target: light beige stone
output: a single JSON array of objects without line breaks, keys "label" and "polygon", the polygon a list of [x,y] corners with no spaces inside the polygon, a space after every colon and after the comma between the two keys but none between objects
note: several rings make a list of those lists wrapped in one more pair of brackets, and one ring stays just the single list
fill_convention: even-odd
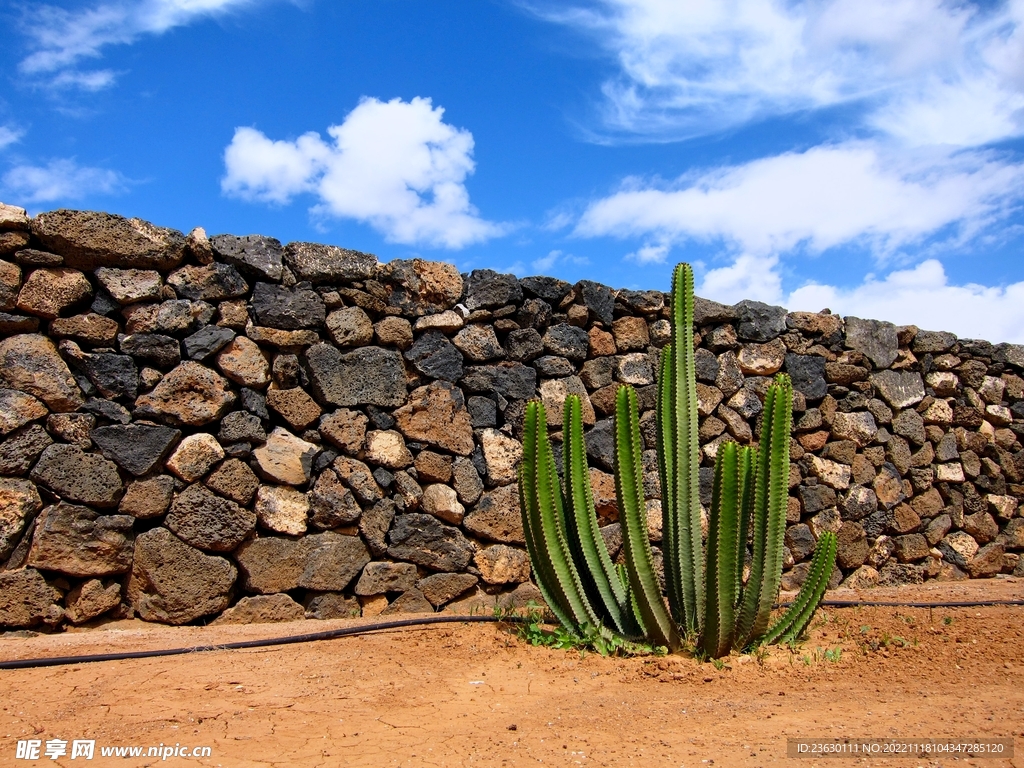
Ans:
[{"label": "light beige stone", "polygon": [[102,267],[95,271],[95,276],[110,295],[121,304],[125,305],[149,299],[155,299],[159,298],[163,280],[159,272],[152,270],[128,269],[117,269]]},{"label": "light beige stone", "polygon": [[525,551],[503,544],[496,544],[477,551],[474,557],[474,562],[480,571],[482,580],[490,584],[522,583],[529,580],[530,574],[530,564],[528,556]]},{"label": "light beige stone", "polygon": [[54,269],[37,269],[29,274],[18,295],[17,308],[21,311],[48,319],[56,318],[64,309],[72,306],[92,294],[92,286],[82,272],[73,269],[58,268]]},{"label": "light beige stone", "polygon": [[0,389],[0,435],[4,435],[34,420],[39,419],[47,415],[48,411],[45,405],[33,396],[14,389]]},{"label": "light beige stone", "polygon": [[946,464],[939,464],[935,466],[935,478],[937,482],[964,483],[965,479],[963,467],[960,463],[948,463]]},{"label": "light beige stone", "polygon": [[264,478],[273,482],[296,486],[306,484],[310,478],[313,460],[320,450],[318,446],[302,439],[277,426],[269,436],[266,443],[253,451],[258,471]]},{"label": "light beige stone", "polygon": [[487,477],[491,485],[504,485],[516,481],[518,465],[522,458],[522,444],[516,440],[495,429],[483,429],[480,434],[481,443],[487,469]]},{"label": "light beige stone", "polygon": [[403,469],[413,464],[413,456],[406,446],[404,438],[401,433],[394,430],[377,430],[366,433],[366,458],[370,461],[390,469]]},{"label": "light beige stone", "polygon": [[236,383],[251,388],[263,388],[269,383],[271,372],[270,364],[256,343],[245,336],[237,336],[217,354],[216,359],[217,365],[225,376]]},{"label": "light beige stone", "polygon": [[456,492],[449,486],[439,483],[426,486],[421,501],[421,507],[423,511],[453,525],[460,525],[465,515],[465,508],[458,500]]},{"label": "light beige stone", "polygon": [[300,535],[306,532],[308,516],[310,505],[306,494],[289,487],[264,485],[258,489],[255,507],[255,511],[260,524],[270,530],[290,535]]},{"label": "light beige stone", "polygon": [[415,329],[417,333],[432,330],[438,330],[442,332],[451,332],[459,330],[464,326],[465,322],[462,314],[454,310],[446,310],[446,311],[431,315],[424,316],[417,319],[415,325]]},{"label": "light beige stone", "polygon": [[213,435],[208,433],[197,433],[188,436],[183,439],[166,463],[167,469],[183,480],[190,483],[196,481],[206,475],[213,466],[225,456],[224,449]]},{"label": "light beige stone", "polygon": [[737,358],[742,372],[747,375],[768,376],[780,371],[785,360],[786,347],[781,339],[777,338],[769,342],[762,344],[748,344],[742,347]]},{"label": "light beige stone", "polygon": [[810,460],[812,471],[820,481],[837,490],[844,490],[849,487],[851,478],[851,470],[849,466],[811,455]]},{"label": "light beige stone", "polygon": [[564,406],[567,395],[571,394],[578,395],[581,400],[581,412],[583,424],[588,427],[596,423],[596,413],[586,389],[579,376],[572,376],[561,379],[550,379],[540,382],[539,393],[545,409],[547,426],[561,426],[563,422]]}]

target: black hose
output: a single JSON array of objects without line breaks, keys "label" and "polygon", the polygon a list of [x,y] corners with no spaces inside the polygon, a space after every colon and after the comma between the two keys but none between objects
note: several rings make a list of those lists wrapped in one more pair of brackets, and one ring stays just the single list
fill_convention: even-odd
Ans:
[{"label": "black hose", "polygon": [[[232,650],[274,646],[333,639],[392,629],[434,624],[483,622],[498,623],[522,622],[526,619],[517,616],[461,615],[444,616],[422,616],[415,618],[382,622],[305,634],[191,647],[115,653],[0,661],[0,670],[26,669],[96,662],[151,658],[220,650]],[[888,602],[855,600],[845,601],[826,600],[820,603],[820,607],[898,607],[921,608],[953,608],[999,606],[1024,606],[1024,600],[990,600],[943,602]],[[782,603],[775,607],[786,607],[790,603]]]}]

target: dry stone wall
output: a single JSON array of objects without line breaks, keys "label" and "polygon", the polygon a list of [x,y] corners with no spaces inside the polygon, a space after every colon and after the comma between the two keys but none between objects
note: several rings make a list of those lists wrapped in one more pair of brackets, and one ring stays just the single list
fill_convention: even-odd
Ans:
[{"label": "dry stone wall", "polygon": [[[565,394],[581,394],[598,515],[613,556],[621,547],[613,480],[611,415],[616,387],[631,383],[640,395],[649,532],[656,551],[661,539],[653,409],[658,355],[670,333],[664,294],[477,270],[463,276],[450,264],[414,260],[379,263],[374,256],[336,247],[255,236],[188,234],[104,213],[60,210],[30,218],[19,207],[0,207],[0,627],[50,627],[128,616],[166,623],[263,621],[516,606],[537,598],[523,541],[516,485],[525,403],[536,396],[544,400],[556,439]],[[821,531],[836,530],[841,545],[832,584],[889,584],[1022,573],[1024,473],[1024,348],[850,317],[793,312],[747,300],[730,307],[697,299],[695,333],[704,503],[709,501],[713,457],[724,440],[757,441],[765,388],[776,371],[789,372],[796,389],[784,586],[799,586]]]}]

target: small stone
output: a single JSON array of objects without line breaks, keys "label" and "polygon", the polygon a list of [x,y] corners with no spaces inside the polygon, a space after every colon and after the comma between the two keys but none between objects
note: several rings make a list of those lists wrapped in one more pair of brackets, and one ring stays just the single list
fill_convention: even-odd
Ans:
[{"label": "small stone", "polygon": [[372,322],[367,314],[359,307],[348,307],[331,312],[326,319],[327,332],[338,347],[358,347],[367,345],[371,343],[374,331]]},{"label": "small stone", "polygon": [[50,325],[50,335],[59,338],[68,338],[95,346],[112,346],[116,340],[119,327],[116,321],[94,313],[90,313],[64,318],[55,318]]},{"label": "small stone", "polygon": [[[486,393],[490,395],[499,394],[506,398],[522,400],[536,396],[536,374],[544,368],[542,363],[553,358],[549,356],[536,361],[536,369],[515,362],[488,366],[475,366],[467,368],[459,384],[472,393]],[[573,368],[560,366],[545,371],[545,375],[568,375],[574,372]]]},{"label": "small stone", "polygon": [[283,330],[252,325],[247,325],[245,329],[246,337],[258,344],[289,350],[314,345],[320,341],[319,333],[311,330]]},{"label": "small stone", "polygon": [[474,557],[474,563],[480,571],[482,579],[489,584],[499,584],[520,583],[528,581],[530,577],[530,563],[526,552],[503,544],[496,544],[477,551]]},{"label": "small stone", "polygon": [[474,361],[481,362],[503,357],[504,351],[492,327],[485,325],[473,324],[460,331],[454,338],[454,345],[468,358]]},{"label": "small stone", "polygon": [[360,461],[346,457],[339,457],[333,462],[333,467],[338,476],[354,493],[362,504],[375,504],[382,499],[383,494],[372,473],[367,465]]},{"label": "small stone", "polygon": [[213,626],[239,624],[280,623],[304,620],[306,616],[305,609],[286,594],[274,594],[244,597],[235,605],[225,611],[209,624]]},{"label": "small stone", "polygon": [[87,454],[74,445],[55,444],[46,448],[31,473],[31,479],[62,498],[101,508],[108,508],[116,506],[122,494],[123,487],[115,464],[96,454]]},{"label": "small stone", "polygon": [[473,546],[457,528],[445,525],[431,515],[416,513],[408,513],[396,517],[388,536],[390,543],[387,554],[396,559],[412,562],[435,571],[461,572],[468,564],[473,552]]},{"label": "small stone", "polygon": [[431,331],[422,335],[405,354],[406,359],[413,363],[414,367],[423,375],[432,378],[454,382],[463,376],[463,355],[443,334],[437,331]]},{"label": "small stone", "polygon": [[381,266],[377,273],[377,278],[389,293],[387,300],[389,305],[400,309],[406,317],[419,317],[438,313],[453,308],[463,293],[463,279],[454,265],[440,262],[432,262],[419,259],[405,260],[396,259]]},{"label": "small stone", "polygon": [[370,404],[385,407],[395,407],[405,403],[407,394],[404,367],[399,353],[376,347],[364,347],[343,354],[330,345],[321,343],[312,346],[305,352],[305,360],[314,394],[321,403],[343,406]]},{"label": "small stone", "polygon": [[1004,520],[1009,520],[1016,514],[1018,507],[1018,500],[1011,496],[990,494],[986,497],[990,508],[995,515]]},{"label": "small stone", "polygon": [[421,507],[424,512],[454,525],[461,524],[465,515],[465,508],[458,500],[456,491],[446,485],[437,483],[429,485],[424,489],[421,501]]},{"label": "small stone", "polygon": [[141,480],[136,480],[130,483],[119,505],[118,510],[121,514],[141,519],[150,519],[162,516],[167,510],[171,502],[175,483],[172,477],[164,474]]},{"label": "small stone", "polygon": [[373,326],[378,344],[386,346],[394,346],[402,350],[406,349],[413,344],[413,335],[411,325],[407,319],[396,317],[386,317]]},{"label": "small stone", "polygon": [[177,365],[181,360],[181,352],[178,340],[166,335],[141,333],[119,337],[119,346],[122,353],[127,354],[144,361],[148,361],[160,368],[169,368]]},{"label": "small stone", "polygon": [[415,457],[415,465],[419,479],[424,482],[447,483],[452,479],[452,461],[451,457],[440,454],[427,450],[423,450]]},{"label": "small stone", "polygon": [[465,305],[471,311],[482,308],[491,308],[520,303],[523,297],[523,293],[516,276],[509,274],[500,274],[488,269],[478,269],[470,273],[465,281],[466,296]]},{"label": "small stone", "polygon": [[21,391],[10,389],[0,389],[0,435],[5,435],[33,421],[47,416],[48,412],[46,406],[34,397]]},{"label": "small stone", "polygon": [[921,401],[925,397],[924,383],[919,373],[913,372],[900,372],[889,370],[885,370],[870,376],[871,383],[886,401],[894,408],[898,410],[907,408]]},{"label": "small stone", "polygon": [[360,606],[358,600],[336,592],[327,592],[317,594],[309,593],[304,601],[306,618],[324,620],[352,618],[360,616]]},{"label": "small stone", "polygon": [[228,382],[213,371],[193,361],[185,361],[166,375],[152,391],[138,398],[136,405],[139,415],[150,415],[177,426],[184,425],[198,427],[220,418],[236,398],[229,388]]},{"label": "small stone", "polygon": [[848,521],[843,523],[837,534],[837,563],[844,569],[852,569],[861,567],[866,560],[870,550],[864,528],[857,522]]},{"label": "small stone", "polygon": [[465,573],[436,573],[421,579],[416,583],[416,587],[434,607],[439,607],[457,597],[475,586],[479,580],[477,576]]},{"label": "small stone", "polygon": [[310,506],[306,494],[283,486],[265,486],[258,488],[255,510],[258,521],[263,527],[273,531],[290,535],[300,535],[306,532],[307,522]]},{"label": "small stone", "polygon": [[623,355],[619,355],[616,359],[615,377],[620,383],[636,386],[645,386],[654,383],[655,379],[654,370],[650,356],[645,353],[631,353]]},{"label": "small stone", "polygon": [[921,522],[920,518],[910,505],[906,504],[898,504],[895,508],[889,511],[887,520],[889,529],[900,534],[905,534],[917,531],[920,527]]},{"label": "small stone", "polygon": [[281,427],[277,427],[269,435],[265,444],[253,451],[253,455],[257,470],[263,478],[272,482],[296,486],[303,485],[309,481],[313,462],[320,447],[297,437]]},{"label": "small stone", "polygon": [[515,483],[493,489],[483,494],[472,511],[467,514],[463,522],[463,529],[477,537],[501,543],[524,544],[525,540],[520,510],[518,489]]},{"label": "small stone", "polygon": [[482,448],[487,469],[487,478],[490,484],[495,485],[507,484],[515,481],[518,476],[518,465],[522,458],[522,444],[497,430],[491,429],[481,430],[480,436]]},{"label": "small stone", "polygon": [[213,466],[224,458],[224,450],[214,436],[208,433],[198,433],[185,437],[179,444],[175,451],[166,463],[166,467],[174,474],[186,482],[191,483],[206,475]]},{"label": "small stone", "polygon": [[984,545],[994,540],[999,532],[999,528],[993,517],[986,512],[982,511],[967,515],[965,515],[962,528],[969,534],[980,544]]},{"label": "small stone", "polygon": [[216,359],[217,366],[226,377],[243,386],[254,388],[262,388],[270,382],[270,364],[256,343],[244,336],[237,336],[220,351]]},{"label": "small stone", "polygon": [[890,463],[882,464],[873,483],[873,488],[877,499],[886,509],[890,509],[905,498],[902,481],[896,468]]},{"label": "small stone", "polygon": [[66,610],[65,615],[72,624],[81,624],[99,616],[118,606],[121,601],[121,584],[114,581],[105,587],[100,579],[90,579],[73,588],[65,597]]},{"label": "small stone", "polygon": [[167,278],[167,282],[181,298],[192,300],[213,301],[221,301],[247,295],[249,289],[249,285],[234,266],[228,264],[213,263],[203,266],[185,266],[171,273]]},{"label": "small stone", "polygon": [[809,457],[812,471],[819,480],[834,489],[841,490],[849,488],[851,477],[851,467],[836,462],[818,458],[813,455]]},{"label": "small stone", "polygon": [[41,623],[54,624],[58,623],[63,613],[54,603],[59,597],[59,592],[48,584],[39,572],[31,568],[0,572],[0,627],[30,627]]},{"label": "small stone", "polygon": [[963,531],[956,531],[948,535],[937,544],[937,548],[942,552],[944,559],[961,568],[967,569],[979,549],[978,543],[967,533]]},{"label": "small stone", "polygon": [[9,438],[0,444],[0,475],[22,475],[26,474],[46,447],[54,443],[43,427],[37,424],[32,424],[11,434]]},{"label": "small stone", "polygon": [[948,463],[946,464],[939,464],[935,466],[935,477],[937,482],[961,483],[965,482],[964,469],[960,463]]},{"label": "small stone", "polygon": [[372,277],[379,264],[375,255],[329,245],[300,242],[293,242],[285,246],[284,257],[287,264],[299,280],[307,281],[317,284],[323,283],[336,284],[340,282],[355,280],[364,280]]},{"label": "small stone", "polygon": [[874,490],[863,486],[854,486],[842,497],[840,505],[844,519],[852,521],[860,520],[876,512],[878,507],[878,500]]},{"label": "small stone", "polygon": [[[321,473],[308,495],[310,512],[310,520],[314,526],[320,529],[330,529],[359,522],[362,511],[351,490],[344,485],[341,479],[333,469],[328,468]],[[380,554],[378,549],[374,554]]]},{"label": "small stone", "polygon": [[348,454],[355,454],[363,448],[368,420],[365,415],[357,411],[342,408],[321,417],[318,428],[321,435],[333,445]]},{"label": "small stone", "polygon": [[223,443],[236,443],[240,442],[261,443],[267,440],[267,435],[258,416],[245,411],[232,411],[221,420],[218,435],[219,440]]},{"label": "small stone", "polygon": [[226,558],[207,555],[183,542],[166,529],[157,528],[139,535],[136,544],[132,573],[127,586],[127,597],[133,608],[143,620],[174,624],[184,624],[203,616],[221,611],[229,605],[229,595],[237,575],[236,569]]},{"label": "small stone", "polygon": [[737,358],[741,369],[746,375],[767,376],[777,373],[782,367],[786,357],[786,347],[781,339],[777,338],[765,344],[748,344],[742,347]]},{"label": "small stone", "polygon": [[281,415],[294,430],[302,430],[320,418],[323,409],[301,388],[296,387],[289,389],[270,389],[267,393],[267,406],[272,410]]},{"label": "small stone", "polygon": [[0,341],[0,382],[11,388],[32,395],[45,403],[52,412],[67,412],[77,410],[83,403],[82,393],[70,371],[49,339],[35,334],[22,334],[9,337]]},{"label": "small stone", "polygon": [[589,338],[586,332],[579,328],[565,324],[561,324],[550,327],[541,339],[546,351],[550,354],[564,357],[573,361],[581,361],[586,359],[589,347]]},{"label": "small stone", "polygon": [[835,437],[854,441],[857,445],[862,447],[871,443],[878,431],[873,415],[866,412],[847,413],[839,412],[834,415],[832,426],[832,432]]},{"label": "small stone", "polygon": [[402,434],[393,430],[378,430],[368,432],[366,436],[366,457],[372,462],[390,469],[400,469],[410,466],[413,462],[412,454],[407,448]]},{"label": "small stone", "polygon": [[560,426],[563,421],[563,409],[566,398],[570,393],[579,396],[581,400],[581,412],[583,424],[591,427],[597,419],[589,396],[582,380],[576,376],[571,376],[563,379],[553,379],[542,381],[540,388],[540,395],[545,407],[546,419],[548,426]]},{"label": "small stone", "polygon": [[235,332],[228,328],[213,326],[206,326],[195,333],[185,338],[183,344],[186,354],[190,359],[202,361],[219,351],[235,338]]},{"label": "small stone", "polygon": [[236,504],[232,501],[216,496],[203,486],[196,484],[188,487],[174,499],[165,522],[166,526],[187,544],[209,551],[231,551],[254,530],[257,520],[255,513]]},{"label": "small stone", "polygon": [[35,485],[27,480],[16,478],[0,477],[0,561],[5,561],[14,549],[29,520],[42,508],[42,502]]},{"label": "small stone", "polygon": [[465,326],[465,321],[464,316],[459,312],[454,310],[446,310],[446,311],[421,317],[416,320],[415,329],[418,332],[434,330],[444,333],[449,333],[457,331]]},{"label": "small stone", "polygon": [[469,455],[474,448],[472,426],[461,389],[447,382],[438,381],[412,391],[408,404],[395,411],[394,415],[398,427],[407,439],[428,443],[449,452],[461,455]]},{"label": "small stone", "polygon": [[483,484],[475,467],[470,459],[461,456],[455,458],[452,467],[453,486],[460,501],[464,504],[471,505],[476,503],[483,491]]},{"label": "small stone", "polygon": [[388,615],[410,613],[434,613],[433,607],[418,590],[412,589],[403,593],[385,608],[381,611],[380,615]]},{"label": "small stone", "polygon": [[872,320],[863,320],[849,315],[845,318],[846,330],[846,346],[862,353],[871,360],[876,369],[886,369],[896,360],[899,350],[899,344],[895,326],[891,323]]},{"label": "small stone", "polygon": [[160,291],[163,281],[159,272],[152,270],[124,269],[115,269],[103,267],[96,270],[94,274],[104,289],[121,305],[126,305],[149,299],[156,299],[160,297]]},{"label": "small stone", "polygon": [[68,308],[74,306],[92,294],[92,286],[82,272],[73,269],[58,268],[54,269],[37,269],[29,274],[18,295],[17,308],[24,312],[48,319],[55,318]]},{"label": "small stone", "polygon": [[390,592],[404,592],[416,588],[418,573],[416,566],[410,563],[373,562],[366,564],[354,589],[355,594],[359,596],[367,596],[383,594]]},{"label": "small stone", "polygon": [[87,507],[62,502],[41,511],[37,519],[28,558],[28,565],[46,570],[51,570],[77,577],[100,576],[124,573],[131,567],[135,537],[132,527],[133,518],[125,515],[102,515]]}]

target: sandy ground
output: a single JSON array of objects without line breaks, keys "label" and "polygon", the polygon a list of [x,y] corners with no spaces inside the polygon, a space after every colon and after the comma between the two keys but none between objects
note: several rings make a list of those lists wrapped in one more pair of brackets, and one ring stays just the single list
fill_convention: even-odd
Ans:
[{"label": "sandy ground", "polygon": [[[607,658],[529,646],[507,629],[493,624],[452,624],[280,647],[0,672],[0,766],[34,765],[353,766],[686,766],[844,766],[855,765],[1024,767],[1024,607],[976,608],[831,608],[819,610],[808,639],[798,649],[774,648],[765,659],[732,655],[721,668],[686,657]],[[166,628],[121,621],[95,629],[32,637],[0,636],[0,660],[171,647],[310,632],[357,623],[351,621],[201,628]],[[787,738],[1016,738],[1016,758],[926,757],[835,759],[787,757]],[[997,580],[862,592],[864,600],[1024,599],[1024,580]],[[95,739],[95,758],[16,760],[16,742],[29,739]],[[207,758],[101,757],[100,747],[161,745],[210,746]],[[856,596],[835,591],[831,600]]]}]

